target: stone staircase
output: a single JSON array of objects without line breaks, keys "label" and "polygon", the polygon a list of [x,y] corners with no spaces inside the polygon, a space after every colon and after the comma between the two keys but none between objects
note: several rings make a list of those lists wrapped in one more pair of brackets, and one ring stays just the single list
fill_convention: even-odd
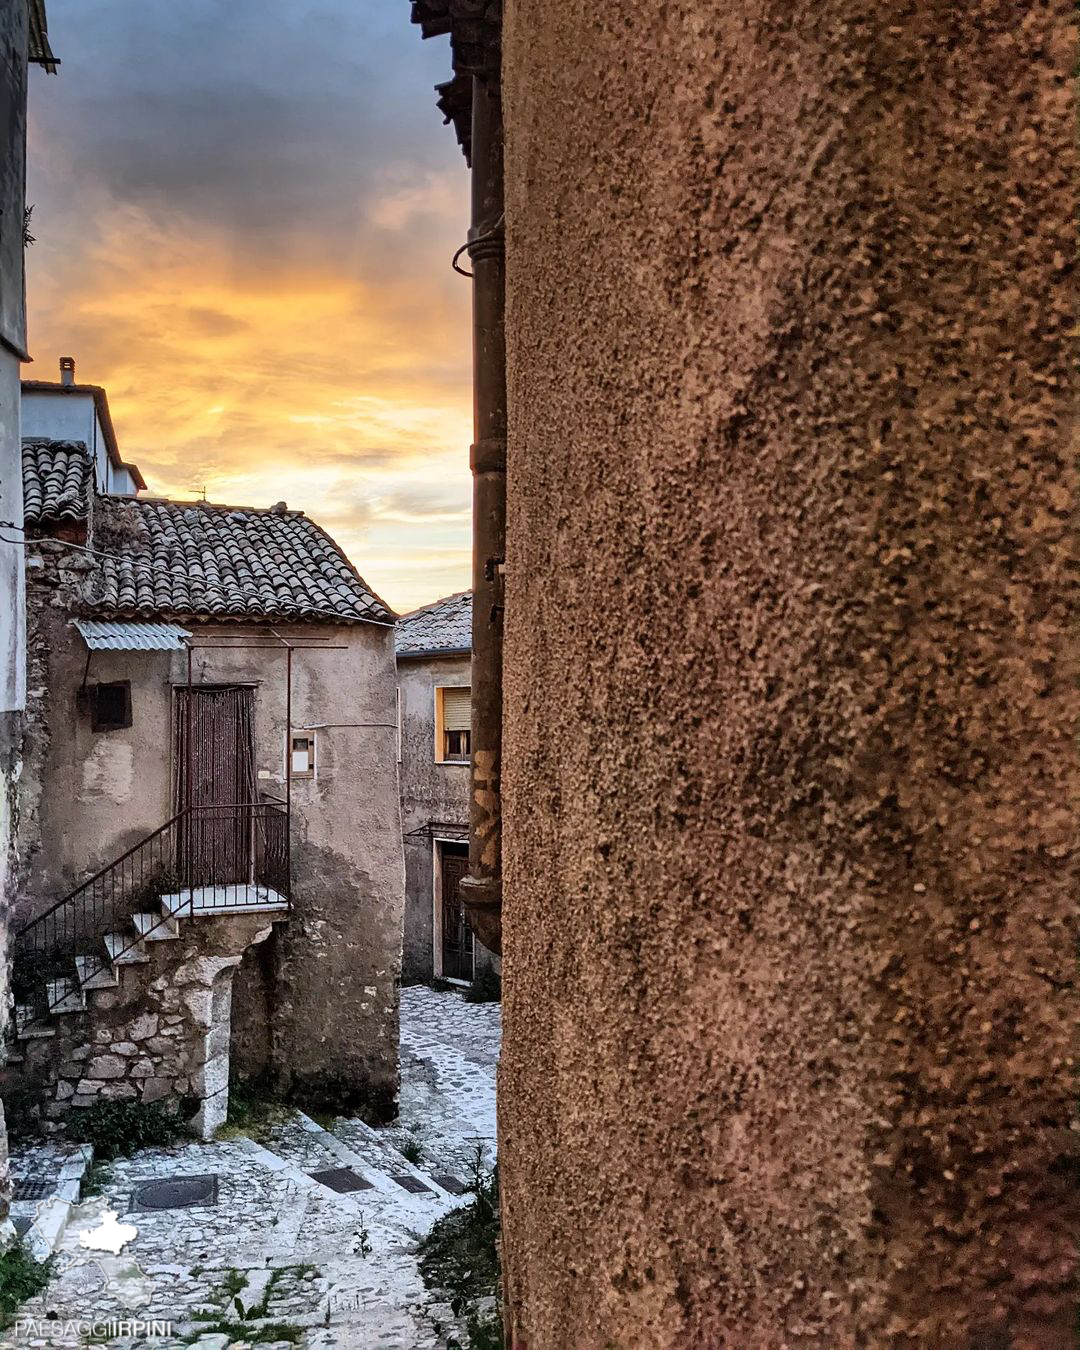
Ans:
[{"label": "stone staircase", "polygon": [[47,1131],[58,1131],[67,1112],[108,1100],[195,1102],[194,1128],[205,1139],[225,1120],[228,1098],[232,974],[247,948],[268,938],[274,923],[289,916],[288,899],[264,885],[188,889],[159,896],[156,909],[138,909],[73,956],[56,959],[34,989],[24,978],[24,997],[13,1006],[2,1080],[28,1089]]},{"label": "stone staircase", "polygon": [[62,1238],[71,1212],[80,1201],[82,1181],[93,1159],[93,1149],[87,1144],[30,1143],[15,1147],[10,1158],[10,1173],[13,1192],[9,1215],[16,1234],[23,1239],[35,1260],[44,1261],[56,1250]]},{"label": "stone staircase", "polygon": [[71,959],[72,973],[40,981],[42,997],[30,1002],[14,1002],[9,1030],[8,1064],[21,1062],[18,1043],[57,1035],[56,1018],[88,1010],[88,998],[96,991],[118,988],[122,967],[144,965],[150,962],[149,943],[177,942],[181,936],[181,921],[219,915],[282,914],[290,908],[286,898],[264,886],[220,888],[206,887],[161,896],[159,910],[134,912],[123,929],[104,933],[98,946]]},{"label": "stone staircase", "polygon": [[432,1208],[437,1212],[458,1202],[460,1188],[456,1178],[434,1175],[410,1161],[385,1137],[362,1121],[350,1118],[336,1118],[331,1129],[326,1128],[298,1109],[289,1120],[271,1129],[261,1147],[304,1175],[348,1171],[367,1184],[344,1194],[354,1194],[359,1202],[369,1204],[386,1202],[392,1209],[421,1214]]}]

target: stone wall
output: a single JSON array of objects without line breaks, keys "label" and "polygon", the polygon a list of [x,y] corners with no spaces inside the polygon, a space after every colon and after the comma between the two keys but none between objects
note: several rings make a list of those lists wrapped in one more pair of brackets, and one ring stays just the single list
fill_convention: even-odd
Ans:
[{"label": "stone wall", "polygon": [[233,1003],[231,1027],[230,1070],[232,1081],[256,1085],[267,1083],[273,1078],[273,1047],[274,991],[276,986],[279,951],[277,943],[272,940],[248,949],[236,970],[233,981]]},{"label": "stone wall", "polygon": [[148,963],[116,966],[117,986],[87,991],[85,1011],[54,1013],[50,1020],[54,1035],[22,1039],[17,1044],[22,1063],[10,1063],[4,1071],[4,1086],[27,1090],[42,1106],[42,1122],[47,1131],[65,1128],[71,1112],[103,1100],[164,1101],[174,1107],[190,1106],[194,1129],[206,1139],[224,1122],[228,1106],[230,1019],[233,974],[248,946],[264,942],[272,932],[267,913],[245,916],[210,916],[180,921],[179,937],[147,941]]},{"label": "stone wall", "polygon": [[510,442],[505,711],[505,1036],[499,1086],[506,1273],[518,1338],[529,1346],[1072,1345],[1077,1202],[1068,1123],[1074,1112],[1077,709],[1073,560],[1075,365],[1070,349],[1077,170],[1073,14],[1069,5],[813,3],[508,0],[505,54]]}]

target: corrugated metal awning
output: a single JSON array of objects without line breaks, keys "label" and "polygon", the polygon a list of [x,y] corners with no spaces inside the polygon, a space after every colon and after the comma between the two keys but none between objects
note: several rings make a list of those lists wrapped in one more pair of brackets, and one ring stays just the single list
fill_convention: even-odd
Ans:
[{"label": "corrugated metal awning", "polygon": [[90,650],[138,651],[161,650],[183,650],[185,645],[184,639],[191,636],[189,631],[175,624],[164,622],[100,621],[76,619],[74,625],[83,637]]}]

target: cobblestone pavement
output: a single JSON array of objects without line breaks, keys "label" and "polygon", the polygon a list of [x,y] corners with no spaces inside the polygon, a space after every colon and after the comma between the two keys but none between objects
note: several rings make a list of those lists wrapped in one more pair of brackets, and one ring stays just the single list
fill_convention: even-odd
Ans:
[{"label": "cobblestone pavement", "polygon": [[[152,1342],[165,1350],[193,1341],[208,1350],[245,1346],[254,1331],[262,1344],[355,1347],[361,1350],[434,1350],[445,1345],[450,1310],[435,1302],[423,1287],[414,1255],[416,1239],[457,1202],[433,1177],[462,1175],[478,1145],[494,1160],[494,1077],[500,1037],[499,1006],[466,1004],[459,995],[416,986],[402,992],[402,1109],[400,1123],[377,1132],[357,1121],[338,1119],[330,1132],[299,1112],[273,1127],[259,1143],[244,1137],[141,1153],[113,1164],[99,1194],[74,1208],[57,1255],[57,1275],[43,1295],[23,1306],[19,1317],[36,1319],[34,1327],[0,1340],[0,1346],[85,1346],[87,1328],[64,1322],[123,1323],[132,1319],[172,1322],[172,1336]],[[147,1212],[134,1206],[135,1191],[144,1180],[216,1176],[217,1203]],[[370,1184],[362,1190],[339,1194],[307,1174],[348,1167]],[[116,1221],[137,1230],[116,1255],[99,1249]],[[115,1346],[146,1345],[147,1333],[109,1335]],[[411,1193],[395,1177],[428,1188]]]},{"label": "cobblestone pavement", "polygon": [[480,1146],[488,1167],[495,1161],[495,1075],[501,1037],[501,1007],[500,1003],[469,1004],[457,993],[438,992],[427,986],[413,986],[402,991],[401,1038],[401,1081],[399,1121],[380,1132],[399,1148],[413,1142],[420,1148],[420,1166],[431,1172],[462,1176]]}]

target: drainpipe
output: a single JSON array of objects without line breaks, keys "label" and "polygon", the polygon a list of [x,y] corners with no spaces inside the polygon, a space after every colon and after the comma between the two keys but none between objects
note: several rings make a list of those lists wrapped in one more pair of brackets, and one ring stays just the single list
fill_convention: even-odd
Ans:
[{"label": "drainpipe", "polygon": [[473,76],[471,156],[472,218],[467,244],[473,272],[474,440],[470,456],[473,475],[473,614],[471,680],[472,720],[469,873],[460,883],[461,898],[476,938],[493,953],[501,954],[501,802],[502,668],[506,510],[506,379],[504,310],[505,276],[503,217],[503,132],[499,80]]}]

